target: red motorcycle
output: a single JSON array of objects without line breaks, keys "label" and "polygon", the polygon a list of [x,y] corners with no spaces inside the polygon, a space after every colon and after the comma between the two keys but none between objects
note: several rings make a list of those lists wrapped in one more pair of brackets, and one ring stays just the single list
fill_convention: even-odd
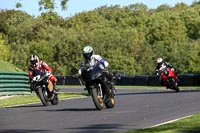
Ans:
[{"label": "red motorcycle", "polygon": [[174,71],[173,71],[168,67],[164,65],[164,66],[161,67],[158,72],[162,81],[163,81],[164,87],[165,85],[167,89],[171,89],[177,91],[175,92],[179,92],[179,89],[178,84],[179,80],[177,76]]}]

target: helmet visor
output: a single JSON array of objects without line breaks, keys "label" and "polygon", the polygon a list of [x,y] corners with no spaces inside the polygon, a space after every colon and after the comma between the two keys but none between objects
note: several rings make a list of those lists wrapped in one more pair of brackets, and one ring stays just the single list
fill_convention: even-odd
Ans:
[{"label": "helmet visor", "polygon": [[87,60],[89,60],[92,55],[92,53],[86,53],[88,54],[83,54],[84,58]]},{"label": "helmet visor", "polygon": [[36,67],[37,63],[37,60],[32,60],[30,61],[33,66]]},{"label": "helmet visor", "polygon": [[159,62],[161,63],[158,63],[158,66],[161,66],[163,62]]}]

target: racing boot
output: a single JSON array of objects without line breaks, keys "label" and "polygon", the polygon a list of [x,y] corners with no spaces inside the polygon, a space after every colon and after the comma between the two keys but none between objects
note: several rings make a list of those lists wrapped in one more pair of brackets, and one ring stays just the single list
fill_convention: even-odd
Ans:
[{"label": "racing boot", "polygon": [[57,96],[57,92],[54,88],[51,93],[50,91],[51,97],[50,95],[50,100],[53,100],[55,96],[56,94]]},{"label": "racing boot", "polygon": [[103,99],[104,103],[108,102],[111,98],[111,91],[108,87],[107,85],[106,87],[104,97],[104,101]]},{"label": "racing boot", "polygon": [[90,90],[92,89],[92,85],[91,87],[89,82],[85,82],[85,86],[84,90],[87,90],[88,94],[91,95],[91,91]]},{"label": "racing boot", "polygon": [[88,95],[91,95],[91,90],[90,92],[91,88],[92,87],[85,87],[84,90],[88,92]]},{"label": "racing boot", "polygon": [[60,88],[55,88],[55,83],[53,86],[53,90],[51,91],[51,95],[50,99],[53,100],[56,94],[57,96],[59,89]]},{"label": "racing boot", "polygon": [[56,95],[60,90],[59,88],[56,88],[56,83],[54,83],[53,86],[53,91]]},{"label": "racing boot", "polygon": [[30,84],[29,88],[31,93],[35,90],[33,90],[33,85]]}]

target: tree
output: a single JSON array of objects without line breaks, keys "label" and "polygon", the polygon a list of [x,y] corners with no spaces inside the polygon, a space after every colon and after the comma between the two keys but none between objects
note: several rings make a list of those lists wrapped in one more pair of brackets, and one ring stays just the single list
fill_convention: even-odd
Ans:
[{"label": "tree", "polygon": [[6,60],[8,59],[9,55],[9,51],[8,47],[4,44],[4,41],[2,37],[2,34],[0,34],[0,58]]},{"label": "tree", "polygon": [[[40,8],[38,9],[42,10],[43,9],[51,11],[55,9],[55,0],[40,0],[39,3]],[[67,4],[68,0],[60,0],[61,1],[60,4],[61,8],[62,6],[62,10],[66,10],[67,8]]]},{"label": "tree", "polygon": [[[154,74],[154,70],[156,63],[156,58],[161,57],[169,61],[177,68],[179,73],[196,73],[200,72],[199,66],[200,44],[199,46],[200,30],[199,3],[188,7],[183,4],[178,4],[174,7],[163,6],[158,9],[147,10],[146,5],[137,5],[137,4],[121,8],[119,5],[109,7],[105,6],[99,8],[92,11],[79,13],[72,17],[64,19],[59,16],[51,10],[51,14],[43,13],[52,17],[50,20],[42,16],[35,18],[21,11],[15,11],[11,12],[5,11],[0,12],[0,31],[3,35],[5,41],[3,44],[4,47],[9,48],[9,60],[22,69],[25,70],[27,69],[29,55],[35,53],[43,60],[47,62],[53,69],[56,75],[75,75],[82,59],[81,49],[87,44],[91,44],[95,50],[95,54],[99,54],[109,62],[111,70],[124,72],[129,75],[133,75]],[[52,9],[55,7],[51,5],[45,5]],[[42,1],[45,2],[55,2],[53,1]]]},{"label": "tree", "polygon": [[16,2],[16,8],[18,8],[22,7],[22,4],[18,2],[17,4]]}]

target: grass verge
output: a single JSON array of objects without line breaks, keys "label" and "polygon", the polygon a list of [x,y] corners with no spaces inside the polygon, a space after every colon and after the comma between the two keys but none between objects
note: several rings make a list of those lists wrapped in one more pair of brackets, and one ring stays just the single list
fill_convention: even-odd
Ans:
[{"label": "grass verge", "polygon": [[[41,102],[40,100],[35,93],[30,94],[32,95],[18,95],[11,97],[3,99],[0,99],[1,103],[0,101],[0,108],[4,107],[17,106],[15,105],[28,104],[37,102]],[[59,100],[62,100],[68,98],[73,98],[85,96],[87,95],[83,93],[69,93],[59,92],[58,97],[59,95]]]},{"label": "grass verge", "polygon": [[155,127],[143,129],[136,130],[132,130],[125,133],[199,133],[200,131],[200,113],[198,113],[188,118],[185,118],[181,120],[179,120],[175,122],[170,123]]}]

